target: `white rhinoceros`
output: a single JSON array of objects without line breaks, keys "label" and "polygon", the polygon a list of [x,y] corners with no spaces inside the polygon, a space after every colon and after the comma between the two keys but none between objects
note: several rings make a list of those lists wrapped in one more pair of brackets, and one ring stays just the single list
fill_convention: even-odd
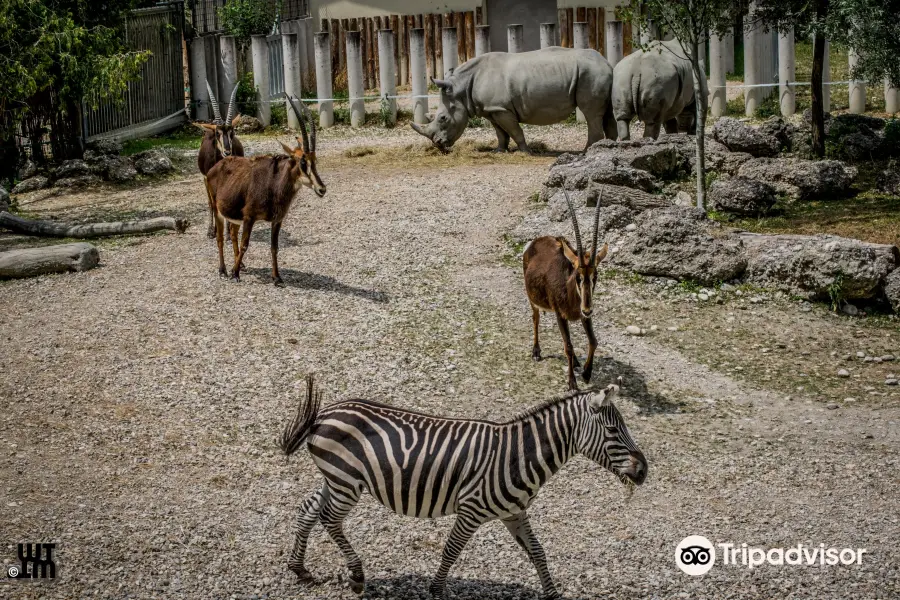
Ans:
[{"label": "white rhinoceros", "polygon": [[687,125],[684,129],[692,130],[694,122],[694,96],[692,68],[678,41],[652,42],[647,50],[634,52],[618,62],[614,70],[612,96],[613,111],[617,125],[619,139],[630,140],[630,122],[636,115],[644,124],[645,137],[657,138],[662,125],[667,133],[677,133],[679,124]]},{"label": "white rhinoceros", "polygon": [[546,125],[557,123],[568,118],[577,106],[584,115],[588,126],[588,147],[605,136],[615,140],[616,129],[611,110],[610,97],[612,82],[612,67],[598,51],[588,49],[580,50],[553,47],[529,52],[515,53],[491,52],[475,58],[458,67],[447,80],[432,80],[441,90],[440,108],[431,122],[424,126],[412,124],[414,130],[430,139],[441,151],[447,151],[464,132],[470,117],[481,116],[494,126],[498,139],[498,151],[506,151],[511,136],[520,150],[531,153],[519,124]]}]

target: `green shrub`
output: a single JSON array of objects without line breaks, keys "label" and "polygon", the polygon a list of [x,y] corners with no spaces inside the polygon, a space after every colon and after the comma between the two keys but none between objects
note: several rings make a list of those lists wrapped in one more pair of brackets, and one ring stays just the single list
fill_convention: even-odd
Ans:
[{"label": "green shrub", "polygon": [[237,110],[240,114],[255,117],[258,115],[258,96],[254,81],[252,72],[248,72],[238,78],[238,88],[236,98]]},{"label": "green shrub", "polygon": [[276,18],[276,3],[266,0],[229,0],[225,5],[219,8],[218,12],[223,28],[227,34],[235,36],[241,47],[246,47],[250,40],[250,35],[261,34],[268,34],[271,30]]}]

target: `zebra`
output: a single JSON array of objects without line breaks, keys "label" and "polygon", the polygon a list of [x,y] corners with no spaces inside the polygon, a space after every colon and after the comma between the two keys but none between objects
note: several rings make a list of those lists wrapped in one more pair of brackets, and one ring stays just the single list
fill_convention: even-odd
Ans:
[{"label": "zebra", "polygon": [[574,391],[532,407],[506,423],[479,420],[436,417],[361,399],[350,399],[322,409],[320,392],[308,377],[306,398],[281,436],[280,447],[287,456],[297,451],[304,441],[325,483],[301,504],[297,518],[295,540],[287,565],[302,581],[312,579],[304,564],[310,530],[318,519],[344,555],[350,574],[350,588],[359,595],[364,591],[363,565],[343,532],[343,521],[365,490],[390,509],[405,517],[432,518],[456,514],[456,519],[442,553],[441,563],[429,590],[435,599],[443,599],[449,571],[478,527],[491,520],[500,519],[536,566],[545,599],[559,598],[548,568],[544,550],[532,531],[527,510],[541,488],[570,458],[580,453],[608,469],[630,488],[643,483],[649,469],[613,401],[620,389],[614,383],[601,390]]}]

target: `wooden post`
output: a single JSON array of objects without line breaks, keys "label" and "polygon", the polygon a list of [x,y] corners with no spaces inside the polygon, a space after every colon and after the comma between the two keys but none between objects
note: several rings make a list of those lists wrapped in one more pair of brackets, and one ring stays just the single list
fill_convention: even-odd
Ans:
[{"label": "wooden post", "polygon": [[444,77],[442,38],[442,29],[441,24],[443,21],[441,15],[436,15],[433,21],[433,40],[435,57],[434,61],[435,69],[435,78],[440,78]]},{"label": "wooden post", "polygon": [[369,30],[370,37],[372,41],[373,75],[373,86],[377,83],[380,66],[380,59],[378,49],[378,43],[377,32],[380,27],[380,17],[376,17],[369,20],[370,29]]},{"label": "wooden post", "polygon": [[567,14],[565,9],[558,9],[559,33],[559,45],[562,47],[568,47],[569,41],[567,18]]},{"label": "wooden post", "polygon": [[596,50],[598,49],[597,40],[598,42],[597,29],[597,8],[589,7],[587,11],[586,19],[588,24],[589,43],[589,47]]},{"label": "wooden post", "polygon": [[602,7],[598,7],[597,12],[597,49],[602,55],[606,56],[606,21],[605,8]]},{"label": "wooden post", "polygon": [[336,82],[341,71],[341,52],[338,47],[340,42],[340,34],[336,19],[329,20],[329,26],[331,49],[332,83]]},{"label": "wooden post", "polygon": [[470,60],[475,57],[475,16],[473,11],[466,12],[464,17],[466,33],[466,60]]},{"label": "wooden post", "polygon": [[435,76],[434,43],[433,14],[425,14],[423,19],[424,23],[425,46],[426,66],[426,79]]},{"label": "wooden post", "polygon": [[409,42],[408,38],[410,26],[410,17],[405,15],[400,17],[400,29],[398,43],[399,41],[399,85],[407,85],[409,81]]},{"label": "wooden post", "polygon": [[568,43],[566,47],[572,48],[574,36],[573,37],[574,17],[574,8],[565,8],[566,18],[566,34]]},{"label": "wooden post", "polygon": [[[586,22],[586,7],[577,7],[575,10],[575,22]],[[574,27],[573,30],[574,32]]]},{"label": "wooden post", "polygon": [[393,55],[394,68],[393,72],[395,79],[394,85],[401,85],[400,78],[400,28],[400,19],[399,15],[391,15],[390,19],[393,42]]},{"label": "wooden post", "polygon": [[464,14],[462,13],[457,13],[455,17],[457,32],[457,64],[463,64],[467,59],[466,55],[467,37],[467,32]]},{"label": "wooden post", "polygon": [[626,56],[632,53],[633,49],[633,26],[631,22],[623,22],[623,52],[622,57]]}]

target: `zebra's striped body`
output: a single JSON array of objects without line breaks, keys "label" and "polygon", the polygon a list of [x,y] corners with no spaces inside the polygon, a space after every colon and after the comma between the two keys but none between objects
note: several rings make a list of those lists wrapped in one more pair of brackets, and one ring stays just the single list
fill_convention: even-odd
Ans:
[{"label": "zebra's striped body", "polygon": [[619,388],[610,385],[605,391],[575,393],[547,402],[506,423],[433,417],[363,400],[348,400],[318,411],[319,399],[310,388],[309,400],[286,431],[281,445],[289,455],[306,440],[308,450],[325,478],[325,485],[304,503],[299,514],[297,535],[289,566],[302,577],[309,576],[303,565],[309,531],[318,518],[346,556],[354,589],[362,592],[364,580],[361,563],[344,536],[340,524],[365,490],[399,515],[426,518],[458,514],[431,591],[442,599],[446,577],[463,547],[480,524],[501,518],[537,566],[546,598],[556,595],[541,547],[531,532],[526,511],[544,483],[577,453],[583,453],[631,483],[643,483],[647,465],[611,400]]}]

